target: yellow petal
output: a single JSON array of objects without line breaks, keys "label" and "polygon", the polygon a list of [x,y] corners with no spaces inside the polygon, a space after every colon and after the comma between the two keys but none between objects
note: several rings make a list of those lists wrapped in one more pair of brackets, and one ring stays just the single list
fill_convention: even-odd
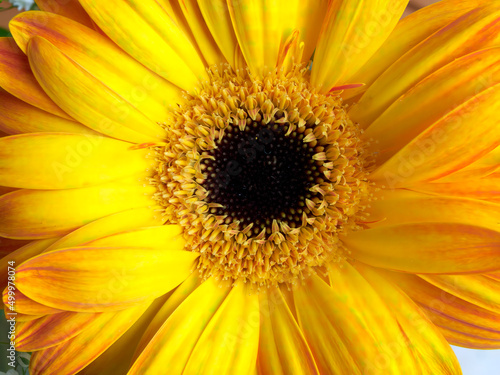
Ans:
[{"label": "yellow petal", "polygon": [[250,287],[242,282],[232,287],[231,291],[205,328],[191,354],[184,370],[186,374],[228,375],[232,374],[253,375],[257,356],[259,340],[260,313],[258,296],[254,293],[250,295]]},{"label": "yellow petal", "polygon": [[118,233],[103,237],[99,239],[88,242],[85,246],[98,246],[102,247],[107,246],[129,246],[155,248],[161,249],[165,251],[172,250],[182,250],[185,244],[185,241],[181,235],[182,233],[182,227],[175,225],[163,225],[161,226],[151,227],[129,230],[124,232]]},{"label": "yellow petal", "polygon": [[147,300],[156,298],[170,291],[189,276],[198,254],[193,252],[178,250],[169,250],[140,247],[76,247],[44,253],[27,261],[17,268],[17,288],[30,298],[45,305],[66,310],[87,312],[114,311],[134,306]]},{"label": "yellow petal", "polygon": [[371,285],[376,286],[376,290],[399,324],[407,337],[417,359],[416,364],[422,367],[420,374],[439,374],[443,375],[452,374],[461,374],[460,366],[454,352],[439,331],[420,308],[395,284],[387,280],[374,269],[370,267],[363,265],[358,262],[355,267],[360,273]]},{"label": "yellow petal", "polygon": [[59,345],[36,352],[32,355],[30,365],[30,374],[36,375],[55,374],[74,375],[94,360],[127,331],[140,317],[149,306],[151,302],[146,302],[137,307],[117,312],[101,313],[88,328],[75,337]]},{"label": "yellow petal", "polygon": [[77,0],[38,0],[37,5],[42,11],[54,13],[76,21],[82,24],[91,28],[93,27],[92,21]]},{"label": "yellow petal", "polygon": [[335,0],[330,2],[329,7],[321,31],[313,62],[311,81],[314,86],[319,87],[322,91],[327,92],[338,83],[344,83],[351,82],[350,77],[369,60],[387,38],[401,17],[409,0],[368,0],[364,1],[352,0]]},{"label": "yellow petal", "polygon": [[226,60],[220,50],[210,32],[202,16],[197,0],[178,0],[179,5],[193,35],[202,53],[203,57],[209,66],[225,62]]},{"label": "yellow petal", "polygon": [[261,0],[254,1],[250,0],[229,0],[228,5],[234,30],[244,57],[252,73],[258,75],[264,74],[275,68],[278,60],[278,55],[283,34],[282,24],[280,20],[281,2],[278,0],[267,1]]},{"label": "yellow petal", "polygon": [[372,122],[386,109],[413,86],[433,72],[451,62],[455,59],[470,53],[497,45],[500,40],[498,17],[500,17],[500,9],[493,9],[487,6],[470,11],[424,40],[400,58],[375,81],[364,94],[357,104],[353,106],[349,113],[352,120],[359,123],[365,128]]},{"label": "yellow petal", "polygon": [[419,182],[434,180],[448,175],[472,163],[500,145],[500,129],[498,125],[500,106],[500,83],[473,97],[439,120],[410,142],[372,173],[370,179],[380,182],[390,188],[399,187],[407,187]]},{"label": "yellow petal", "polygon": [[[372,373],[417,374],[418,368],[414,362],[413,356],[397,323],[381,299],[367,282],[347,263],[340,269],[336,264],[329,274],[331,287],[315,275],[308,278],[303,286],[294,291],[295,301],[300,324],[321,373],[358,374]],[[389,346],[397,348],[399,356],[390,356]],[[358,345],[361,336],[363,340],[363,345]]]},{"label": "yellow petal", "polygon": [[26,52],[29,41],[33,36],[40,36],[48,41],[67,57],[78,65],[98,81],[121,97],[154,123],[144,122],[141,130],[146,134],[155,134],[159,132],[156,122],[165,121],[169,106],[175,103],[180,97],[180,92],[176,87],[148,69],[124,52],[108,39],[96,32],[73,21],[55,14],[50,14],[39,12],[27,12],[16,16],[10,23],[10,29],[16,41],[22,50]]},{"label": "yellow petal", "polygon": [[36,189],[61,189],[78,188],[101,184],[129,176],[143,174],[147,176],[149,170],[155,167],[154,157],[148,149],[131,150],[128,143],[100,136],[63,133],[32,133],[0,138],[0,184],[19,188]]},{"label": "yellow petal", "polygon": [[148,207],[140,208],[131,209],[104,217],[94,221],[70,233],[54,243],[45,250],[46,251],[77,246],[104,237],[120,232],[134,229],[142,227],[162,224],[161,218],[156,216],[155,211]]},{"label": "yellow petal", "polygon": [[71,117],[58,107],[39,85],[31,70],[28,59],[20,48],[16,44],[13,38],[0,38],[0,87],[21,100],[47,112],[71,120]]},{"label": "yellow petal", "polygon": [[172,292],[168,299],[154,317],[150,320],[150,324],[143,331],[133,357],[133,363],[135,361],[153,338],[164,323],[183,301],[190,296],[193,291],[198,288],[202,281],[198,272],[194,272],[187,279]]},{"label": "yellow petal", "polygon": [[0,235],[10,238],[27,239],[38,239],[54,237],[65,234],[90,222],[112,214],[134,208],[154,206],[151,195],[156,190],[151,186],[143,186],[143,182],[136,177],[125,180],[121,180],[87,188],[60,190],[19,190],[0,196],[0,209],[3,214],[0,218]]},{"label": "yellow petal", "polygon": [[258,374],[263,374],[284,375],[288,374],[305,375],[319,374],[314,359],[307,343],[279,288],[272,288],[265,292],[260,292],[261,312],[260,334],[258,362]]},{"label": "yellow petal", "polygon": [[500,314],[500,281],[489,277],[486,275],[421,275],[420,277],[437,287],[451,294],[471,303],[486,309]]},{"label": "yellow petal", "polygon": [[0,129],[8,134],[16,134],[40,132],[63,132],[89,134],[99,134],[79,123],[57,116],[33,106],[0,89]]},{"label": "yellow petal", "polygon": [[432,322],[439,327],[449,342],[453,344],[459,343],[466,347],[491,349],[500,347],[500,315],[468,302],[441,289],[425,281],[417,276],[404,274],[386,272],[385,276],[390,278],[395,283],[420,306],[424,309]]},{"label": "yellow petal", "polygon": [[500,204],[491,203],[472,199],[447,197],[443,196],[434,196],[413,191],[395,189],[397,190],[383,190],[379,193],[381,198],[370,203],[370,222],[369,227],[379,227],[410,223],[454,223],[480,227],[500,232],[500,228],[498,224],[498,218],[500,218]]},{"label": "yellow petal", "polygon": [[467,180],[463,180],[455,182],[441,183],[437,182],[433,183],[423,183],[412,186],[412,189],[426,193],[441,195],[461,197],[477,199],[483,200],[491,202],[500,203],[500,174],[497,173],[485,178],[478,178]]},{"label": "yellow petal", "polygon": [[445,0],[426,6],[404,18],[399,22],[393,31],[377,52],[373,55],[363,67],[351,77],[352,82],[362,82],[366,85],[358,89],[347,90],[342,96],[346,99],[352,98],[364,91],[387,69],[397,60],[407,52],[434,33],[456,19],[475,8],[493,3],[489,0]]},{"label": "yellow petal", "polygon": [[241,52],[235,32],[233,28],[228,6],[226,0],[197,0],[200,10],[200,11],[204,19],[211,34],[225,58],[234,68],[242,67],[245,66],[245,62]]},{"label": "yellow petal", "polygon": [[162,373],[166,367],[171,375],[183,374],[184,368],[195,345],[212,318],[227,296],[231,289],[226,286],[219,287],[219,282],[210,278],[202,284],[190,295],[186,298],[164,323],[131,367],[129,375]]},{"label": "yellow petal", "polygon": [[95,22],[109,37],[124,50],[147,67],[184,90],[191,90],[197,85],[199,81],[207,78],[205,68],[195,48],[169,14],[168,9],[157,2],[147,2],[135,0],[122,1],[112,0],[104,2],[95,0],[80,0],[80,3]]},{"label": "yellow petal", "polygon": [[500,269],[500,232],[471,225],[447,223],[408,223],[381,227],[353,232],[341,239],[352,253],[353,258],[376,267],[413,273],[448,273],[452,274],[469,273],[481,273]]},{"label": "yellow petal", "polygon": [[[62,108],[78,121],[92,129],[115,138],[137,143],[161,141],[164,132],[160,127],[147,118],[126,100],[97,79],[45,39],[36,36],[31,38],[27,48],[28,55],[32,69],[38,81],[51,98]],[[151,128],[158,127],[158,132]]]},{"label": "yellow petal", "polygon": [[25,322],[16,328],[16,350],[23,351],[34,351],[56,346],[74,337],[79,334],[89,326],[100,315],[97,313],[85,313],[61,312],[61,313],[49,315],[35,320]]},{"label": "yellow petal", "polygon": [[168,294],[156,299],[134,324],[114,343],[84,370],[80,375],[101,375],[105,374],[122,375],[127,374],[135,348],[141,336],[144,332],[151,320],[168,298]]},{"label": "yellow petal", "polygon": [[413,87],[395,102],[367,128],[363,136],[367,139],[375,139],[377,144],[372,146],[372,151],[381,150],[377,158],[378,163],[383,162],[441,118],[476,95],[500,82],[500,48],[492,48],[467,55],[454,61],[430,75]]}]

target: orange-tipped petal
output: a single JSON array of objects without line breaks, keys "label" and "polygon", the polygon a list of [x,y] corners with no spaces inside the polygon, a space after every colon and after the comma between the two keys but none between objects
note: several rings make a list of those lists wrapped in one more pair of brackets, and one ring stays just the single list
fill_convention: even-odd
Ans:
[{"label": "orange-tipped petal", "polygon": [[92,21],[88,15],[80,4],[78,0],[38,0],[37,3],[38,6],[42,11],[54,13],[76,21],[82,24],[91,28],[93,27]]},{"label": "orange-tipped petal", "polygon": [[30,374],[36,375],[53,374],[60,374],[73,375],[80,371],[94,360],[124,334],[140,317],[152,302],[145,302],[139,306],[122,311],[114,312],[102,313],[84,330],[78,335],[58,345],[34,353],[31,358],[30,369]]},{"label": "orange-tipped petal", "polygon": [[36,36],[31,38],[27,49],[31,67],[38,81],[51,98],[62,108],[83,124],[101,133],[120,139],[135,143],[159,141],[164,136],[161,128],[141,113],[129,102],[96,78],[67,56],[47,40]]},{"label": "orange-tipped petal", "polygon": [[[155,248],[135,247],[78,247],[66,249],[56,250],[42,254],[27,261],[17,268],[17,288],[31,299],[49,306],[66,310],[87,312],[114,311],[134,306],[147,300],[156,298],[170,291],[188,277],[191,273],[197,253],[179,250],[168,250]],[[79,261],[84,258],[85,262]]]},{"label": "orange-tipped petal", "polygon": [[475,96],[443,117],[415,138],[390,158],[376,170],[372,174],[369,178],[390,188],[399,187],[408,187],[419,182],[435,180],[448,175],[467,166],[485,155],[500,145],[500,129],[498,125],[500,108],[500,83]]},{"label": "orange-tipped petal", "polygon": [[40,12],[27,12],[16,16],[10,23],[11,32],[21,49],[26,52],[29,40],[35,36],[41,37],[47,40],[68,58],[73,61],[98,81],[121,97],[153,122],[153,124],[146,122],[142,123],[142,131],[146,134],[155,134],[159,131],[156,122],[162,122],[166,120],[169,107],[179,100],[180,92],[176,87],[148,69],[124,52],[108,39],[94,31],[75,22],[59,15]]},{"label": "orange-tipped petal", "polygon": [[351,109],[349,113],[352,120],[361,124],[362,127],[366,127],[372,122],[403,94],[420,81],[438,69],[460,57],[479,50],[495,46],[500,42],[500,25],[499,21],[500,15],[500,9],[484,6],[472,10],[438,31],[420,43],[400,58],[371,85],[361,98]]},{"label": "orange-tipped petal", "polygon": [[58,345],[74,337],[90,326],[99,315],[98,313],[86,313],[62,312],[55,314],[49,315],[35,320],[24,322],[16,328],[16,350],[23,351],[35,351],[44,349]]},{"label": "orange-tipped petal", "polygon": [[28,59],[21,49],[17,45],[13,38],[0,38],[0,87],[21,100],[47,112],[71,120],[71,117],[55,104],[49,96],[44,91],[35,78],[31,70]]},{"label": "orange-tipped petal", "polygon": [[363,138],[376,140],[371,148],[374,151],[381,151],[376,160],[379,164],[386,160],[437,121],[478,94],[500,83],[500,48],[491,48],[467,55],[454,61],[433,73],[413,87],[396,101],[366,129]]},{"label": "orange-tipped petal", "polygon": [[399,22],[388,38],[380,48],[357,73],[350,78],[356,82],[363,82],[367,85],[359,89],[350,90],[343,93],[342,98],[349,99],[355,97],[365,90],[387,69],[402,56],[407,52],[434,33],[459,17],[479,6],[492,5],[491,0],[444,0],[424,7],[404,18]]},{"label": "orange-tipped petal", "polygon": [[10,135],[26,133],[43,132],[63,132],[89,134],[98,134],[89,128],[79,123],[49,113],[27,103],[19,99],[0,88],[0,129]]}]

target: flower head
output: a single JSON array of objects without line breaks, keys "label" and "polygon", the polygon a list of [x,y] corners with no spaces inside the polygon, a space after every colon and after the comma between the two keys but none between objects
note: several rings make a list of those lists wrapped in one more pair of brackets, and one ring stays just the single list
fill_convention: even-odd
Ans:
[{"label": "flower head", "polygon": [[4,289],[4,305],[18,311],[16,349],[33,353],[29,371],[34,374],[409,374],[461,374],[450,344],[483,349],[500,348],[500,248],[498,184],[500,129],[497,125],[500,102],[499,6],[485,1],[446,0],[399,21],[407,1],[325,1],[114,1],[72,0],[64,4],[45,0],[38,2],[43,11],[20,14],[9,24],[13,38],[0,38],[0,159],[0,231],[4,265],[16,265],[16,290]]}]

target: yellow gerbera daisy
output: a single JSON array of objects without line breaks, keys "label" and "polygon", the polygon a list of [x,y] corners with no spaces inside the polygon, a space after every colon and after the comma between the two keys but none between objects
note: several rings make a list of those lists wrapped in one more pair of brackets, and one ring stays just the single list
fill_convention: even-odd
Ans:
[{"label": "yellow gerbera daisy", "polygon": [[32,352],[30,374],[185,374],[348,374],[461,374],[460,367],[448,343],[473,348],[500,348],[500,147],[500,4],[486,0],[445,0],[399,21],[407,0],[168,0],[39,0],[40,12],[23,13],[9,23],[13,38],[0,38],[0,195],[1,279],[6,313],[16,314],[15,349]]}]

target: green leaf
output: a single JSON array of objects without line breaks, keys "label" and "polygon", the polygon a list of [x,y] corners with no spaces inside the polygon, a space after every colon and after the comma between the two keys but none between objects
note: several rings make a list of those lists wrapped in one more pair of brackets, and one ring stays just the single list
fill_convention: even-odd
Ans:
[{"label": "green leaf", "polygon": [[10,31],[2,28],[0,28],[0,29],[0,37],[10,37],[13,35],[9,32]]}]

